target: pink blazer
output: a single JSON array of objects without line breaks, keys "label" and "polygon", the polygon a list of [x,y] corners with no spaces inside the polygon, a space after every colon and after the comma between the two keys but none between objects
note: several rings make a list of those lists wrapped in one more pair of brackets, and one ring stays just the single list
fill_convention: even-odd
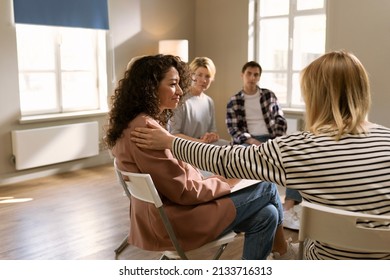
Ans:
[{"label": "pink blazer", "polygon": [[[146,120],[157,122],[142,113],[129,123],[128,128],[124,130],[123,135],[117,142],[112,151],[118,162],[118,167],[123,170],[131,172],[149,173],[153,180],[165,206],[166,213],[172,221],[173,227],[184,250],[191,250],[217,238],[221,233],[234,219],[237,214],[232,200],[225,195],[230,193],[231,188],[224,178],[220,176],[203,179],[199,171],[190,165],[174,158],[170,150],[157,151],[138,148],[130,139],[130,132],[136,127],[146,127]],[[155,251],[174,249],[167,233],[160,219],[155,207],[132,197],[130,211],[130,226],[129,243],[143,249]]]}]

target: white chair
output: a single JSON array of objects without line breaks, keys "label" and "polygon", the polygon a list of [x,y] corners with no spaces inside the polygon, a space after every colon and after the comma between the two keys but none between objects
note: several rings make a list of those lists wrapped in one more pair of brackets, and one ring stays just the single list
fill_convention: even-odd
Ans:
[{"label": "white chair", "polygon": [[[114,168],[117,180],[120,185],[123,189],[125,195],[128,197],[129,201],[131,201],[131,195],[123,178],[121,174],[121,173],[117,167],[116,161],[114,157]],[[115,256],[117,259],[119,255],[128,245],[128,237],[129,235],[127,234],[120,244],[114,251],[115,252]]]},{"label": "white chair", "polygon": [[[124,188],[127,195],[130,199],[131,196],[138,199],[155,205],[158,211],[172,243],[176,250],[174,251],[164,251],[159,259],[180,259],[187,260],[188,258],[187,254],[191,254],[201,250],[206,250],[216,248],[216,250],[213,259],[219,259],[228,244],[233,241],[236,235],[233,231],[211,242],[206,244],[199,248],[186,252],[183,250],[179,244],[178,239],[173,229],[169,219],[164,209],[164,207],[160,197],[150,175],[149,174],[133,173],[119,170],[116,164],[116,160],[114,158],[114,167],[119,181]],[[117,255],[127,246],[127,236],[115,251]],[[125,181],[123,178],[125,177],[129,179]]]},{"label": "white chair", "polygon": [[298,241],[299,239],[299,251],[298,258],[303,259],[304,242],[307,238],[338,247],[346,249],[351,249],[355,251],[370,252],[390,252],[390,227],[384,227],[370,228],[359,225],[359,222],[369,221],[382,223],[386,224],[390,224],[390,216],[386,216],[372,215],[347,211],[302,201],[302,213]]}]

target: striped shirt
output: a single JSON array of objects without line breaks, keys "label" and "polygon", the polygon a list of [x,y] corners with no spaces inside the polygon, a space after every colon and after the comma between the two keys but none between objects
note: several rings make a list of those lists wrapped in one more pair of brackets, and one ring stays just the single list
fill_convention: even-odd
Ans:
[{"label": "striped shirt", "polygon": [[[273,182],[277,185],[299,190],[304,199],[311,202],[350,211],[379,215],[390,215],[390,129],[374,124],[368,124],[366,133],[355,135],[348,134],[344,136],[337,142],[331,134],[314,135],[308,132],[297,132],[271,140],[260,146],[253,145],[249,147],[235,146],[220,147],[191,142],[175,138],[172,151],[176,157],[200,168],[230,178],[240,178],[255,179]],[[306,257],[316,259],[336,259],[351,258],[358,259],[383,258],[390,259],[390,253],[372,254],[365,252],[352,252],[341,249],[334,248],[312,241],[307,244]],[[390,228],[390,224],[367,224],[366,226]]]}]

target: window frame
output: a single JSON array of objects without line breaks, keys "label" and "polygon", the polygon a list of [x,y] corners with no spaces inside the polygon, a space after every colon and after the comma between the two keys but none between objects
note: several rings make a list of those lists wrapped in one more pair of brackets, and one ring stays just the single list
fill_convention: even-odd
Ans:
[{"label": "window frame", "polygon": [[287,70],[268,70],[263,68],[262,74],[275,73],[279,73],[287,75],[287,83],[286,102],[280,102],[282,106],[291,112],[304,111],[304,104],[293,103],[293,79],[302,69],[293,69],[294,41],[294,21],[296,17],[316,15],[325,15],[324,53],[326,49],[326,38],[327,4],[327,0],[323,0],[324,2],[323,8],[302,10],[298,11],[297,8],[297,0],[289,0],[289,11],[287,15],[264,16],[260,16],[260,0],[249,0],[249,12],[248,23],[249,27],[248,36],[248,60],[253,60],[258,61],[261,66],[260,51],[260,23],[261,19],[267,19],[288,18],[288,39],[287,62]]},{"label": "window frame", "polygon": [[[97,91],[93,94],[96,94],[97,106],[93,108],[92,107],[88,108],[78,108],[74,110],[64,110],[61,104],[61,98],[57,98],[57,107],[55,111],[43,109],[44,110],[27,111],[23,112],[21,105],[20,111],[21,116],[20,123],[28,123],[43,120],[48,120],[69,118],[98,115],[107,113],[108,109],[107,99],[108,91],[107,58],[107,30],[97,29],[87,29],[95,33],[95,44],[93,48],[94,53],[94,64],[96,75],[96,85]],[[56,92],[52,93],[55,95],[62,95],[61,90],[61,74],[67,71],[58,66],[60,58],[59,46],[54,44],[51,48],[54,48],[56,64],[54,72],[56,76]],[[75,28],[73,27],[47,26],[45,27],[56,28],[58,33],[63,28]],[[18,64],[18,73],[25,72],[34,73],[36,70],[27,71],[19,69],[19,62]],[[17,32],[17,28],[18,23],[15,23],[15,32]],[[20,100],[22,97],[20,93],[19,93]],[[29,24],[19,24],[22,25],[31,25]]]}]

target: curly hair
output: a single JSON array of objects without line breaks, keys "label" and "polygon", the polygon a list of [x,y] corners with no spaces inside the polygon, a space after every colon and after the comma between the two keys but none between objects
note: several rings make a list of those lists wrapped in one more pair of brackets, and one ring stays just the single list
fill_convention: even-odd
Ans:
[{"label": "curly hair", "polygon": [[125,72],[124,77],[119,81],[118,86],[111,97],[111,109],[109,113],[108,127],[105,139],[106,144],[109,148],[113,147],[118,139],[122,136],[123,130],[127,128],[129,122],[141,113],[144,113],[160,122],[161,125],[166,125],[173,114],[172,110],[167,109],[160,113],[159,106],[158,87],[171,67],[173,67],[178,71],[180,79],[179,85],[185,93],[190,85],[190,73],[186,63],[176,56],[159,54],[157,55],[139,57],[131,63]]}]

